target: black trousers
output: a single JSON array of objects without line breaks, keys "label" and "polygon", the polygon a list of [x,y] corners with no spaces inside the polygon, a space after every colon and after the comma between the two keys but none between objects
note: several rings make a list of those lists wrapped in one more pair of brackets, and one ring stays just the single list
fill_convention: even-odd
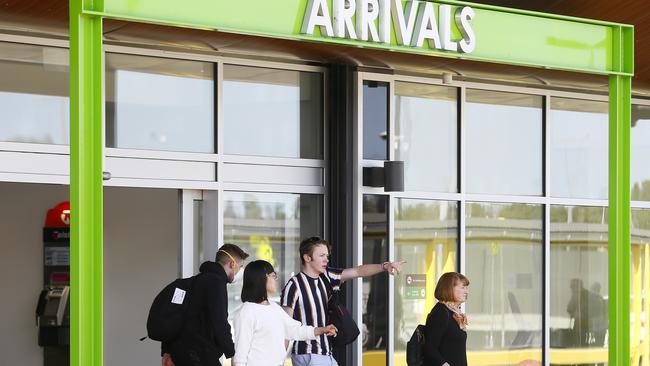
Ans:
[{"label": "black trousers", "polygon": [[197,347],[196,344],[189,345],[182,342],[176,342],[171,346],[170,353],[172,360],[176,366],[221,366],[219,359],[220,355],[214,349],[210,348]]}]

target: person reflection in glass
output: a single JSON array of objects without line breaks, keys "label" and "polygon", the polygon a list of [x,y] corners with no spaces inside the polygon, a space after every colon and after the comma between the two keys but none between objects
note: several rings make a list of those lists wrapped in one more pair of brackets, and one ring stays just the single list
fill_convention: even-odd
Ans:
[{"label": "person reflection in glass", "polygon": [[570,283],[571,293],[571,297],[567,307],[567,311],[573,320],[573,346],[582,347],[603,347],[604,343],[605,335],[607,331],[607,314],[606,303],[600,292],[601,286],[598,281],[591,285],[591,292],[585,288],[581,279],[572,279]]},{"label": "person reflection in glass", "polygon": [[593,347],[605,347],[605,338],[608,328],[607,303],[603,296],[601,294],[601,284],[598,282],[594,282],[590,288],[589,296],[590,296],[589,306],[590,316],[590,326],[594,342]]},{"label": "person reflection in glass", "polygon": [[588,299],[589,297],[588,290],[584,288],[582,279],[573,278],[570,282],[571,296],[567,307],[567,311],[573,321],[571,342],[573,347],[586,347],[588,343],[588,336],[589,330],[588,324],[589,320],[588,311]]}]

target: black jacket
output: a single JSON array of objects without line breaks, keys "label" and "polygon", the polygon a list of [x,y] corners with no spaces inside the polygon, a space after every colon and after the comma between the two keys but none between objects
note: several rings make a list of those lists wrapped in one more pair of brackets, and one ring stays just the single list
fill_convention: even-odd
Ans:
[{"label": "black jacket", "polygon": [[466,341],[467,335],[453,318],[452,313],[443,303],[438,302],[433,308],[427,318],[425,329],[424,362],[424,366],[440,366],[447,362],[452,366],[467,366],[466,347]]},{"label": "black jacket", "polygon": [[228,278],[222,266],[214,262],[206,261],[200,267],[200,273],[196,278],[194,282],[186,316],[186,322],[178,339],[168,345],[163,345],[163,350],[169,352],[176,366],[213,366],[218,365],[218,359],[225,354],[226,358],[231,358],[235,353],[231,329],[228,320],[228,303],[227,288]]}]

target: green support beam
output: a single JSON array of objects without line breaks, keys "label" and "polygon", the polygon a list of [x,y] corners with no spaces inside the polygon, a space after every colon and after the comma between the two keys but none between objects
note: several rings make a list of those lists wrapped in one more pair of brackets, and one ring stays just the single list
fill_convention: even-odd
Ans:
[{"label": "green support beam", "polygon": [[[609,236],[608,255],[609,263],[609,365],[630,366],[630,266],[631,260],[630,157],[631,111],[631,76],[611,75],[609,79]],[[613,31],[614,55],[613,63],[617,70],[633,71],[633,31],[619,27]]]},{"label": "green support beam", "polygon": [[103,141],[102,137],[103,123],[103,73],[102,18],[83,14],[83,10],[99,5],[90,0],[69,0],[70,14],[70,185],[71,219],[71,345],[70,349],[72,366],[102,366],[103,360],[103,194],[102,169]]}]

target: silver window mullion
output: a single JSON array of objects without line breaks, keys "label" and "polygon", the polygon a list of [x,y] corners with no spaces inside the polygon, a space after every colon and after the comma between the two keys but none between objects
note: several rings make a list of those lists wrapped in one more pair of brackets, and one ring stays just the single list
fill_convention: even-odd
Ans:
[{"label": "silver window mullion", "polygon": [[221,189],[216,192],[217,201],[216,204],[217,214],[216,223],[217,231],[216,229],[217,245],[217,249],[224,244],[224,191],[225,190]]},{"label": "silver window mullion", "polygon": [[543,322],[544,326],[542,330],[543,340],[543,359],[546,366],[550,365],[550,285],[551,287],[550,279],[551,275],[550,268],[550,255],[551,251],[550,244],[550,216],[551,206],[548,204],[543,205],[544,209],[543,256],[544,273],[543,280]]},{"label": "silver window mullion", "polygon": [[[219,182],[224,181],[224,163],[222,158],[224,154],[224,132],[223,93],[224,73],[223,62],[219,60],[216,64],[215,82],[217,83],[215,90],[217,95],[215,97],[216,104],[215,108],[216,136],[216,151],[219,158],[217,164],[217,173],[215,179]],[[217,248],[224,244],[224,191],[222,187],[216,193],[217,204],[216,230]]]},{"label": "silver window mullion", "polygon": [[633,201],[631,205],[632,208],[642,208],[649,209],[650,207],[650,201]]},{"label": "silver window mullion", "polygon": [[[224,153],[224,138],[223,134],[224,130],[223,109],[223,63],[219,61],[216,65],[215,81],[217,85],[215,89],[217,94],[215,97],[216,104],[215,108],[216,138],[216,151],[218,156],[222,157]],[[223,163],[221,157],[217,163],[217,173],[215,179],[221,183],[223,180]]]},{"label": "silver window mullion", "polygon": [[459,165],[458,172],[460,181],[459,184],[460,192],[459,213],[459,241],[458,250],[459,266],[458,270],[461,274],[466,272],[466,217],[465,219],[466,202],[466,146],[464,116],[464,108],[466,96],[466,87],[460,87],[459,108],[459,116],[458,120],[459,126],[459,146],[458,150],[459,154]]},{"label": "silver window mullion", "polygon": [[551,190],[550,151],[550,109],[551,97],[547,94],[544,98],[544,107],[543,132],[544,140],[543,147],[544,165],[543,169],[544,193],[547,201],[543,208],[544,215],[543,250],[542,258],[544,267],[543,270],[543,317],[543,327],[542,332],[543,340],[542,344],[543,348],[542,358],[545,366],[550,365],[550,288],[551,284],[550,279],[551,275],[550,270],[551,251],[550,250],[550,214],[551,208],[549,199]]}]

